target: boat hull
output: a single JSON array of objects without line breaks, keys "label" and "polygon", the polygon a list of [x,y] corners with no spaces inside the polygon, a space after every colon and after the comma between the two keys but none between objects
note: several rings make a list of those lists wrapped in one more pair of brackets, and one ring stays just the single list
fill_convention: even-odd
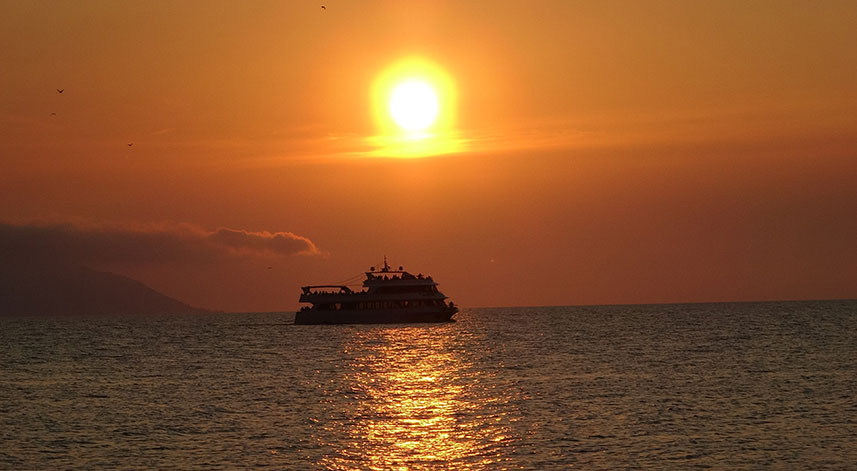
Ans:
[{"label": "boat hull", "polygon": [[431,323],[454,322],[452,318],[458,309],[454,307],[444,309],[440,311],[419,311],[405,312],[398,310],[322,311],[312,309],[299,311],[296,314],[294,323],[298,325],[343,324],[390,324],[413,323]]}]

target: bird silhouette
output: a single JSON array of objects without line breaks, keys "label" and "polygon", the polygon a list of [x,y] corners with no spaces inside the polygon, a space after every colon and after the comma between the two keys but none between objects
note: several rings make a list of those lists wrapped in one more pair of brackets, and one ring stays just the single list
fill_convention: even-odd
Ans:
[{"label": "bird silhouette", "polygon": [[62,93],[64,92],[64,89],[57,89],[57,92],[61,94]]},{"label": "bird silhouette", "polygon": [[49,115],[54,116],[58,115],[57,114],[56,112],[53,112]]},{"label": "bird silhouette", "polygon": [[133,146],[133,143],[128,143],[127,146]]},{"label": "bird silhouette", "polygon": [[321,8],[325,10],[326,10],[326,6],[322,5]]}]

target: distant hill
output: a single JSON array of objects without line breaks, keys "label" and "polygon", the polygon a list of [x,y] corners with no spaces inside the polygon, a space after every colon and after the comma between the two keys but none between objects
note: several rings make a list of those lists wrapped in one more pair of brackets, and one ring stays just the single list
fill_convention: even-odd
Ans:
[{"label": "distant hill", "polygon": [[5,315],[139,315],[200,313],[208,311],[190,306],[156,291],[140,282],[124,276],[92,269],[78,265],[45,266],[37,263],[33,267],[14,264],[0,264],[0,316]]}]

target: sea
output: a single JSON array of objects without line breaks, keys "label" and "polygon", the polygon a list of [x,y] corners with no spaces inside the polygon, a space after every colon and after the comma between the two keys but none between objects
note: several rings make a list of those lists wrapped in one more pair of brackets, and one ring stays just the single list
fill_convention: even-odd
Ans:
[{"label": "sea", "polygon": [[294,313],[222,314],[133,318],[0,318],[0,470],[618,470],[746,470],[857,469],[857,301],[784,302],[461,309],[456,323],[428,325],[293,326]]}]

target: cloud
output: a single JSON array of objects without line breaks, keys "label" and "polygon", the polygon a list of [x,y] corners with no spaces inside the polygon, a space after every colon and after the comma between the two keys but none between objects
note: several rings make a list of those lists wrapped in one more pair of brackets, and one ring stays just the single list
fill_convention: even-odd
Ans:
[{"label": "cloud", "polygon": [[304,254],[319,254],[318,250],[310,240],[304,237],[296,235],[290,232],[251,232],[243,230],[237,230],[226,228],[222,228],[205,236],[206,241],[223,247],[227,247],[242,253],[269,253],[281,255]]},{"label": "cloud", "polygon": [[202,263],[227,258],[264,257],[284,257],[298,255],[319,255],[319,250],[310,239],[290,232],[257,232],[226,228],[211,231],[189,224],[164,224],[147,226],[62,224],[38,224],[16,225],[0,222],[0,259],[23,262],[76,263],[87,265],[120,265],[178,263]]}]

